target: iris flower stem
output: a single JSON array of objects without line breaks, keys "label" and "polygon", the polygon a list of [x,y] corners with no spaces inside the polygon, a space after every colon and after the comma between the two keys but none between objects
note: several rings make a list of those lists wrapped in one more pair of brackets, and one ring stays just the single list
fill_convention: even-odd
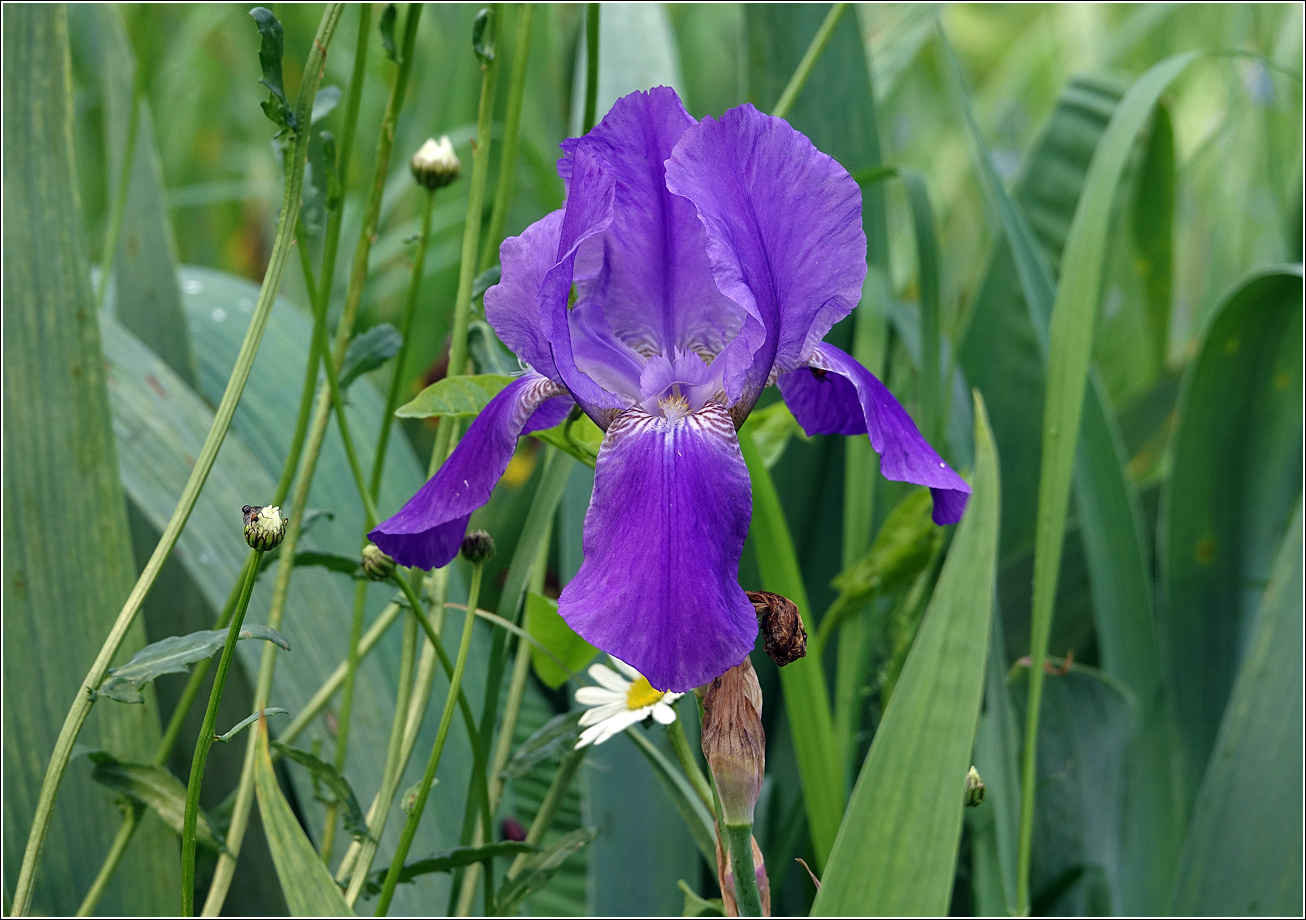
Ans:
[{"label": "iris flower stem", "polygon": [[672,724],[667,726],[667,734],[672,748],[686,776],[694,790],[710,813],[714,810],[714,800],[711,786],[701,770],[690,746],[681,719],[677,718]]},{"label": "iris flower stem", "polygon": [[849,5],[848,3],[834,3],[817,32],[771,113],[775,117],[786,118],[805,85],[839,22]]},{"label": "iris flower stem", "polygon": [[[380,206],[394,141],[394,129],[406,92],[421,5],[412,4],[405,25],[403,53],[381,123],[377,144],[375,172],[365,208],[342,315],[337,328],[333,352],[327,355],[323,336],[318,339],[330,381],[330,371],[338,371],[348,346],[366,278],[368,257],[380,212]],[[329,389],[318,394],[308,437],[301,461],[267,623],[274,628],[279,627],[287,599],[295,549],[302,526],[303,513],[334,403]],[[230,887],[253,800],[253,767],[257,749],[257,733],[250,734],[227,839],[229,853],[221,854],[204,908],[204,915],[217,915]],[[264,649],[255,691],[255,708],[265,708],[271,692],[277,658],[275,646]],[[319,302],[323,304],[327,285],[319,285]],[[361,474],[355,477],[362,484]]]},{"label": "iris flower stem", "polygon": [[[361,658],[360,650],[368,582],[360,578],[356,583],[346,664],[346,672],[339,706],[333,765],[342,776],[347,760],[348,744],[357,672]],[[320,851],[324,863],[329,866],[335,838],[338,817],[339,803],[333,799],[325,808],[324,829]]]},{"label": "iris flower stem", "polygon": [[484,565],[482,561],[473,565],[468,597],[468,609],[446,700],[430,757],[415,801],[405,823],[399,843],[386,876],[376,910],[376,916],[385,916],[393,896],[396,884],[426,805],[450,729],[456,702],[458,698],[470,648]]},{"label": "iris flower stem", "polygon": [[596,122],[597,95],[599,62],[600,11],[601,7],[599,3],[587,3],[586,35],[587,67],[586,92],[582,134],[587,134],[594,126]]},{"label": "iris flower stem", "polygon": [[518,150],[520,129],[535,3],[518,4],[518,26],[514,44],[514,57],[510,80],[498,177],[490,221],[481,255],[479,271],[484,271],[494,264],[498,255],[498,245],[505,231],[508,207],[511,201],[515,176],[515,161]]},{"label": "iris flower stem", "polygon": [[[75,696],[58,735],[40,791],[20,870],[15,884],[12,910],[22,916],[30,907],[36,873],[49,828],[57,795],[78,735],[93,704],[90,694],[98,687],[184,527],[213,466],[249,376],[278,291],[294,237],[295,220],[300,207],[308,138],[306,131],[297,133],[286,179],[280,218],[271,255],[251,321],[210,429],[173,514]],[[307,124],[324,68],[326,51],[343,10],[343,4],[335,3],[327,5],[306,63],[296,109],[300,124]]]},{"label": "iris flower stem", "polygon": [[762,917],[761,900],[757,885],[752,853],[752,824],[733,825],[727,824],[725,828],[729,851],[729,855],[734,881],[735,893],[740,915],[746,917]]},{"label": "iris flower stem", "polygon": [[[585,748],[569,751],[562,761],[541,805],[528,831],[525,843],[539,845],[552,825],[553,820],[585,755]],[[515,878],[521,870],[528,857],[526,853],[518,853],[508,871],[505,880],[509,881]]]},{"label": "iris flower stem", "polygon": [[126,202],[129,194],[139,130],[140,108],[143,103],[141,92],[142,68],[137,64],[134,71],[127,131],[122,160],[109,219],[101,261],[101,270],[95,297],[97,311],[103,308],[108,285],[115,259],[117,245],[125,215]]},{"label": "iris flower stem", "polygon": [[193,916],[196,844],[196,830],[199,806],[199,798],[207,757],[215,737],[214,732],[218,709],[231,663],[257,575],[258,565],[264,553],[256,549],[252,566],[247,571],[241,594],[230,623],[202,725],[196,743],[187,788],[182,833],[182,916]]}]

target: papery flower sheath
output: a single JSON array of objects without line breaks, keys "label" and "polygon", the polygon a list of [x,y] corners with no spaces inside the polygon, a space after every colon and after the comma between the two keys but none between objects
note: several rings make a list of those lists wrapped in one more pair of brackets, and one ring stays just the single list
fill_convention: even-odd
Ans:
[{"label": "papery flower sheath", "polygon": [[741,661],[756,642],[757,616],[736,577],[751,514],[751,487],[736,434],[766,385],[776,382],[795,417],[809,434],[868,434],[887,478],[930,487],[936,524],[958,522],[971,489],[940,459],[887,388],[849,355],[821,340],[857,304],[867,267],[860,189],[844,168],[784,121],[745,105],[696,122],[671,89],[660,87],[621,98],[590,134],[564,142],[558,168],[567,188],[566,204],[501,245],[501,282],[485,292],[486,318],[529,369],[490,401],[446,463],[400,512],[370,533],[373,541],[399,563],[433,568],[453,559],[472,512],[486,502],[522,434],[557,425],[576,404],[604,431],[583,538],[584,563],[559,598],[559,613],[581,637],[641,672],[658,689],[680,692],[707,683]]}]

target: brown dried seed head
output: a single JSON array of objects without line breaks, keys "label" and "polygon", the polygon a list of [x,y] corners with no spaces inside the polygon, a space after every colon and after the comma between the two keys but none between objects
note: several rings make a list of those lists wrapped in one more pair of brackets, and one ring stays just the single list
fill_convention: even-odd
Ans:
[{"label": "brown dried seed head", "polygon": [[746,593],[758,616],[766,653],[778,666],[782,667],[805,656],[807,636],[798,607],[788,598],[769,592],[751,591]]}]

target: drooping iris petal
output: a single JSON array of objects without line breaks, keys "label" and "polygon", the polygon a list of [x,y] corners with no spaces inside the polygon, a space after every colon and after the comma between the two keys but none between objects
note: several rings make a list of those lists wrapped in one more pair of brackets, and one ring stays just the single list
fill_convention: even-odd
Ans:
[{"label": "drooping iris petal", "polygon": [[521,434],[560,424],[573,404],[562,387],[539,374],[529,373],[513,381],[489,403],[439,470],[396,515],[383,522],[369,534],[369,539],[401,565],[427,569],[445,565],[457,555],[471,513],[488,501],[492,490],[505,471]]},{"label": "drooping iris petal", "polygon": [[[717,289],[707,258],[705,233],[692,205],[667,190],[664,164],[687,129],[696,124],[672,89],[658,86],[648,92],[634,92],[618,100],[600,123],[584,137],[564,141],[558,173],[573,186],[576,151],[586,148],[610,166],[616,179],[612,221],[603,234],[585,242],[578,258],[578,294],[598,301],[614,334],[646,356],[681,350],[717,354],[741,325],[744,312]],[[601,285],[582,282],[582,276],[602,280]]]},{"label": "drooping iris petal", "polygon": [[691,201],[706,229],[707,253],[718,288],[747,312],[747,320],[736,339],[721,353],[727,398],[748,410],[773,371],[790,371],[858,301],[866,269],[866,240],[861,224],[861,190],[843,167],[782,120],[745,105],[726,112],[721,119],[708,118],[686,131],[666,165],[668,190]]},{"label": "drooping iris petal", "polygon": [[740,661],[753,647],[757,630],[755,611],[737,582],[739,561],[751,514],[750,483],[728,411],[715,402],[696,413],[675,419],[649,415],[638,408],[620,414],[609,427],[598,457],[593,496],[585,521],[583,565],[559,598],[559,613],[581,636],[641,672],[657,690],[686,691],[716,677]]},{"label": "drooping iris petal", "polygon": [[848,354],[824,342],[813,349],[807,366],[779,376],[778,384],[786,402],[807,434],[869,434],[872,445],[881,457],[881,473],[888,479],[929,486],[934,500],[933,519],[937,524],[952,524],[960,520],[971,490],[968,484],[939,457],[886,386]]}]

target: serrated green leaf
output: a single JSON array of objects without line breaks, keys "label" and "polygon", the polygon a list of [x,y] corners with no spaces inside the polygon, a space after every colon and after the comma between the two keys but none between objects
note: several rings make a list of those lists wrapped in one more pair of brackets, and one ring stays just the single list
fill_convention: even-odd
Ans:
[{"label": "serrated green leaf", "polygon": [[[320,567],[353,577],[364,577],[360,559],[342,554],[308,550],[295,552],[293,565],[297,567]],[[266,553],[260,565],[260,574],[279,563],[279,557]]]},{"label": "serrated green leaf", "polygon": [[[423,875],[447,872],[492,858],[538,853],[540,848],[522,841],[502,841],[477,847],[468,846],[455,848],[428,858],[420,859],[406,864],[401,868],[398,878],[398,884],[408,883]],[[372,872],[362,890],[363,897],[373,897],[380,894],[389,867]]]},{"label": "serrated green leaf", "polygon": [[261,717],[284,714],[289,714],[289,710],[279,707],[268,707],[247,716],[225,733],[215,736],[214,741],[226,743],[231,741],[233,737],[245,728],[254,723]]},{"label": "serrated green leaf", "polygon": [[545,886],[556,870],[573,854],[595,839],[599,833],[598,828],[583,827],[564,835],[526,861],[515,879],[505,881],[496,899],[497,912],[501,915],[511,914],[515,906],[531,893]]},{"label": "serrated green leaf", "polygon": [[399,407],[395,413],[396,417],[405,418],[453,417],[473,417],[479,414],[491,400],[513,380],[512,376],[495,374],[480,374],[467,376],[447,377],[425,388],[410,402]]},{"label": "serrated green leaf", "polygon": [[[115,792],[125,795],[133,801],[152,810],[179,836],[182,832],[187,790],[185,785],[165,767],[156,764],[120,761],[106,750],[90,750],[85,753],[95,765],[91,773],[92,779]],[[199,812],[196,828],[196,843],[219,852],[225,850],[225,842],[212,825],[202,808]]]},{"label": "serrated green leaf", "polygon": [[[201,630],[186,635],[169,637],[149,645],[139,651],[125,664],[109,670],[97,694],[126,703],[143,703],[144,699],[138,691],[143,685],[165,674],[187,672],[191,664],[211,656],[224,646],[227,630]],[[245,624],[239,635],[240,639],[256,638],[271,641],[288,651],[290,647],[287,639],[278,631],[262,625]]]},{"label": "serrated green leaf", "polygon": [[[545,648],[552,653],[552,657],[539,647],[531,646],[532,667],[542,682],[551,689],[557,689],[565,684],[573,672],[580,672],[598,653],[596,649],[571,629],[557,612],[557,601],[540,594],[528,593],[525,604],[525,629]],[[560,666],[554,658],[561,661],[565,667]]]},{"label": "serrated green leaf", "polygon": [[541,765],[560,762],[563,757],[574,749],[581,732],[578,722],[584,710],[575,710],[552,718],[520,744],[502,772],[504,779],[510,779],[526,775]]},{"label": "serrated green leaf", "polygon": [[1303,700],[1303,520],[1300,496],[1295,514],[1280,547],[1256,618],[1254,632],[1236,678],[1193,813],[1168,909],[1174,915],[1300,915],[1302,911]]},{"label": "serrated green leaf", "polygon": [[260,725],[258,746],[254,760],[255,790],[264,829],[275,868],[292,915],[297,917],[318,916],[355,916],[303,830],[279,787],[270,757],[266,728]]},{"label": "serrated green leaf", "polygon": [[911,916],[947,913],[964,810],[963,795],[979,713],[995,577],[1000,506],[998,464],[982,401],[977,395],[975,413],[976,467],[972,495],[945,563],[928,610],[862,768],[812,910],[814,914]]},{"label": "serrated green leaf", "polygon": [[381,367],[398,353],[402,345],[402,336],[396,328],[388,323],[381,323],[351,341],[339,374],[339,385],[343,391],[361,375]]},{"label": "serrated green leaf", "polygon": [[272,741],[271,745],[283,756],[307,768],[314,778],[326,786],[334,795],[334,802],[342,807],[342,816],[345,827],[352,834],[357,836],[367,834],[367,822],[358,801],[347,780],[334,766],[312,753],[278,741]]},{"label": "serrated green leaf", "polygon": [[282,25],[271,11],[263,7],[256,7],[248,14],[255,20],[260,36],[259,58],[262,75],[259,82],[270,91],[270,98],[261,104],[266,116],[282,129],[295,130],[297,126],[293,109],[287,100],[283,86],[282,64],[284,49],[284,38]]}]

